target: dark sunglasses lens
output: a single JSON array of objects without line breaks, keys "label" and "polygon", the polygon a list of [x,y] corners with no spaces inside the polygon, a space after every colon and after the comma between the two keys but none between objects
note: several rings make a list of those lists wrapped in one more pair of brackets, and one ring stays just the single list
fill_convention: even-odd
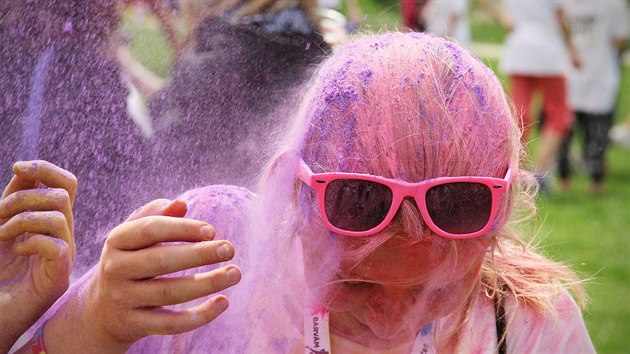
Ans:
[{"label": "dark sunglasses lens", "polygon": [[426,203],[429,215],[434,224],[443,231],[453,234],[469,234],[480,230],[487,225],[490,216],[492,204],[492,194],[490,188],[484,184],[467,182],[443,184],[433,187],[426,192]]},{"label": "dark sunglasses lens", "polygon": [[325,208],[326,216],[331,224],[340,229],[350,231],[365,231],[373,228],[380,224],[386,217],[391,206],[393,193],[390,188],[382,184],[370,181],[345,179],[331,181],[326,188],[325,197]]}]

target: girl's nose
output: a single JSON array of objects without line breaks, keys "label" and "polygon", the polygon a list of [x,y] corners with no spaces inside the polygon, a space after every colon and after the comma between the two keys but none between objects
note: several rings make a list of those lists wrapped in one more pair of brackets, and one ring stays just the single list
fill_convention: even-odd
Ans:
[{"label": "girl's nose", "polygon": [[387,297],[384,292],[384,289],[380,285],[375,287],[375,288],[368,298],[368,305],[374,310],[379,311],[386,307],[387,305]]},{"label": "girl's nose", "polygon": [[402,305],[407,302],[405,298],[406,292],[402,291],[394,290],[390,290],[381,285],[377,285],[374,289],[369,296],[367,300],[369,305],[372,309],[377,310],[394,309],[394,308]]}]

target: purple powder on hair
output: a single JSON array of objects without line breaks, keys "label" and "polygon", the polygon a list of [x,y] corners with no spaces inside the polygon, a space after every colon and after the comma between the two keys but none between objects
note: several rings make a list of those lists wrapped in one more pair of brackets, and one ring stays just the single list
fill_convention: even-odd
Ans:
[{"label": "purple powder on hair", "polygon": [[385,38],[384,37],[385,42],[375,42],[370,45],[370,48],[375,51],[386,48],[390,44],[385,40],[387,40],[389,36],[384,36]]},{"label": "purple powder on hair", "polygon": [[409,76],[405,76],[402,78],[402,82],[405,86],[409,87],[413,87],[412,81]]},{"label": "purple powder on hair", "polygon": [[485,95],[483,89],[480,85],[476,84],[473,88],[473,91],[480,108],[485,109],[486,107],[486,102]]},{"label": "purple powder on hair", "polygon": [[496,126],[499,121],[501,117],[501,113],[500,112],[496,112],[498,113],[493,114],[491,118],[491,125],[492,127]]},{"label": "purple powder on hair", "polygon": [[356,115],[353,111],[349,116],[348,123],[342,126],[340,133],[343,138],[343,142],[338,153],[340,157],[340,167],[346,169],[350,170],[354,167],[350,165],[350,163],[342,156],[353,150],[355,141],[357,140],[356,128],[358,120]]},{"label": "purple powder on hair", "polygon": [[349,108],[352,103],[358,101],[359,97],[353,86],[347,86],[341,89],[335,81],[325,89],[324,96],[325,101],[329,104],[334,105],[344,110]]},{"label": "purple powder on hair", "polygon": [[343,153],[339,152],[337,152],[337,154],[338,168],[343,171],[348,171],[350,170],[350,166],[349,162],[345,157]]},{"label": "purple powder on hair", "polygon": [[364,69],[359,73],[359,77],[363,86],[368,86],[372,79],[373,75],[373,71],[369,69]]},{"label": "purple powder on hair", "polygon": [[[445,101],[447,105],[449,104],[452,99],[455,92],[460,81],[464,74],[462,71],[462,67],[461,62],[462,62],[461,51],[457,46],[450,42],[448,42],[444,45],[450,50],[454,62],[452,70],[453,74],[452,78],[449,82],[445,95]],[[450,106],[448,111],[453,112]]]},{"label": "purple powder on hair", "polygon": [[350,113],[350,118],[348,123],[344,129],[348,134],[347,135],[348,139],[353,141],[357,138],[355,130],[358,124],[358,121],[357,116],[355,112]]}]

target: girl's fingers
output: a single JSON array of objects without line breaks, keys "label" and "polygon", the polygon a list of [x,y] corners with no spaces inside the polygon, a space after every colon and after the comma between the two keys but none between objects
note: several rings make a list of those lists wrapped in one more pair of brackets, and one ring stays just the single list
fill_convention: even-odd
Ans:
[{"label": "girl's fingers", "polygon": [[72,267],[72,259],[70,255],[70,250],[68,244],[61,240],[44,235],[32,235],[23,241],[15,244],[11,247],[15,255],[22,256],[29,256],[38,254],[46,261],[42,262],[46,276],[54,286],[52,286],[62,292],[66,290],[69,284],[69,278]]},{"label": "girl's fingers", "polygon": [[77,179],[73,174],[49,162],[41,160],[35,160],[33,161],[19,161],[14,164],[13,169],[15,175],[3,193],[3,198],[17,191],[32,188],[34,182],[40,182],[50,188],[61,188],[67,190],[72,205],[74,203],[77,187]]},{"label": "girl's fingers", "polygon": [[124,223],[115,228],[110,234],[106,242],[106,246],[122,250],[136,250],[150,247],[163,242],[195,242],[213,240],[215,233],[214,228],[207,223],[191,219],[176,218],[161,216],[149,216]]},{"label": "girl's fingers", "polygon": [[34,234],[22,241],[13,245],[12,249],[15,254],[19,256],[28,256],[36,254],[39,254],[42,258],[53,261],[66,258],[68,257],[68,245],[61,240],[44,235]]},{"label": "girl's fingers", "polygon": [[230,265],[225,267],[207,272],[187,275],[179,277],[154,279],[138,282],[134,287],[135,296],[130,297],[138,300],[142,299],[142,303],[136,304],[136,307],[156,307],[183,303],[197,299],[216,293],[236,284],[240,281],[241,277],[240,270],[235,265]]},{"label": "girl's fingers", "polygon": [[161,308],[155,309],[137,310],[129,321],[138,325],[145,330],[145,335],[166,335],[183,333],[193,330],[209,323],[226,310],[230,306],[226,296],[218,295],[199,305],[188,309],[178,311]]},{"label": "girl's fingers", "polygon": [[187,210],[187,206],[185,201],[179,200],[171,201],[167,199],[158,199],[150,202],[138,210],[134,212],[128,217],[127,221],[131,221],[139,219],[143,217],[160,215],[176,217],[182,217],[186,214]]},{"label": "girl's fingers", "polygon": [[22,190],[34,189],[38,188],[40,183],[35,180],[30,180],[14,175],[7,186],[6,186],[0,199],[5,198],[9,195],[17,191]]},{"label": "girl's fingers", "polygon": [[129,279],[144,279],[172,273],[183,270],[228,261],[234,257],[234,247],[227,241],[205,241],[203,242],[176,244],[167,244],[143,249],[133,252],[124,252],[120,253],[115,264],[110,270],[118,274],[123,274]]},{"label": "girl's fingers", "polygon": [[74,242],[72,237],[64,214],[58,211],[43,211],[39,212],[23,212],[12,217],[2,225],[0,225],[0,241],[7,241],[12,240],[25,233],[39,234],[51,236],[61,240],[67,243],[71,252],[72,256],[74,252]]},{"label": "girl's fingers", "polygon": [[0,200],[0,219],[7,219],[17,214],[27,211],[50,211],[57,210],[64,214],[71,232],[73,228],[71,204],[67,190],[56,188],[51,189],[33,189],[17,191]]},{"label": "girl's fingers", "polygon": [[126,221],[133,221],[139,219],[143,217],[150,216],[161,215],[163,210],[164,210],[170,201],[171,200],[165,199],[157,199],[148,203],[132,213],[127,219]]},{"label": "girl's fingers", "polygon": [[174,200],[167,205],[162,214],[162,215],[166,216],[177,217],[183,217],[186,215],[187,211],[187,205],[185,201],[181,200]]}]

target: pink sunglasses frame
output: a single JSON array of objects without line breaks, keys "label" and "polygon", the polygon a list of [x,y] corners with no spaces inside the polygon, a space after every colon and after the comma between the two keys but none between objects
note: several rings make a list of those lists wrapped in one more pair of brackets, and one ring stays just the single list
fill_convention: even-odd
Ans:
[{"label": "pink sunglasses frame", "polygon": [[[315,190],[317,194],[321,218],[325,226],[330,230],[340,235],[360,237],[374,235],[387,227],[395,216],[404,198],[411,196],[415,200],[425,224],[436,234],[446,238],[459,239],[473,238],[484,234],[492,228],[496,215],[499,202],[504,194],[508,191],[512,175],[512,166],[508,167],[505,177],[502,179],[490,177],[473,176],[451,177],[441,177],[413,183],[367,174],[346,173],[336,172],[315,174],[304,161],[300,160],[296,176],[307,185]],[[329,183],[341,179],[365,180],[382,184],[392,189],[392,204],[384,220],[372,229],[364,231],[350,231],[337,228],[329,222],[325,209],[325,190]],[[492,204],[488,221],[483,228],[475,232],[464,234],[453,234],[440,229],[433,221],[430,216],[425,201],[426,193],[430,188],[440,185],[457,182],[468,182],[482,184],[488,186],[491,192]]]}]

